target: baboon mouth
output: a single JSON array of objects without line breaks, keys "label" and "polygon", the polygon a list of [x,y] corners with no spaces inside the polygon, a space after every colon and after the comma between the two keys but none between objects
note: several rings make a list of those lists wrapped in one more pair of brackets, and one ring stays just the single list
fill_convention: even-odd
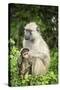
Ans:
[{"label": "baboon mouth", "polygon": [[25,40],[30,40],[26,38],[25,38]]},{"label": "baboon mouth", "polygon": [[34,42],[34,39],[30,39],[32,40],[25,38],[25,40],[30,40],[28,41]]}]

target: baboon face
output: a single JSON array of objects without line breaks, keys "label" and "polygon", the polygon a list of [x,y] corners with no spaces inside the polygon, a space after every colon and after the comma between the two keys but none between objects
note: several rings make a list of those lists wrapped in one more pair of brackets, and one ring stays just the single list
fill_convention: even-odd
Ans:
[{"label": "baboon face", "polygon": [[21,51],[21,55],[24,59],[28,59],[29,57],[29,49],[27,48],[23,48]]},{"label": "baboon face", "polygon": [[34,41],[37,36],[38,30],[38,25],[37,27],[36,23],[32,22],[32,23],[27,24],[25,27],[24,33],[25,39],[26,40]]},{"label": "baboon face", "polygon": [[24,52],[22,55],[22,56],[24,59],[28,59],[29,57],[28,52]]}]

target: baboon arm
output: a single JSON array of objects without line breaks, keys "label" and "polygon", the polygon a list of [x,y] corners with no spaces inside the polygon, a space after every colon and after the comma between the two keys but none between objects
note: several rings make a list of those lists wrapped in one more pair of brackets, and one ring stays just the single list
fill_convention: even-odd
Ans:
[{"label": "baboon arm", "polygon": [[49,55],[46,54],[42,52],[37,53],[33,52],[35,53],[29,53],[31,54],[31,58],[36,58],[33,60],[37,60],[35,59],[37,58],[42,61],[44,65],[48,65],[50,59]]},{"label": "baboon arm", "polygon": [[31,57],[34,57],[43,59],[47,57],[47,55],[45,53],[41,52],[30,52],[32,51],[29,52]]}]

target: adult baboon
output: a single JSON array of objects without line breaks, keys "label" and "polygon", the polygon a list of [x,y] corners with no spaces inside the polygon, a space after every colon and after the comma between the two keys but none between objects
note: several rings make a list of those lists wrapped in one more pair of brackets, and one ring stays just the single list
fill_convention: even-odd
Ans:
[{"label": "adult baboon", "polygon": [[24,34],[23,47],[23,48],[27,48],[31,51],[29,51],[31,57],[32,65],[32,74],[35,75],[44,75],[47,71],[49,66],[50,60],[50,52],[48,46],[41,35],[41,32],[40,34],[39,29],[36,23],[35,22],[32,22],[28,23],[25,27]]}]

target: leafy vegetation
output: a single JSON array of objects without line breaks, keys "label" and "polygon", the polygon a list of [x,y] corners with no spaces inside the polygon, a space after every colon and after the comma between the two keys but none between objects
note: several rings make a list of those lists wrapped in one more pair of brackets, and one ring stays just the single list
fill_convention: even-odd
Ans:
[{"label": "leafy vegetation", "polygon": [[20,79],[18,69],[17,60],[19,56],[20,53],[19,52],[17,48],[15,47],[14,42],[15,41],[11,42],[12,44],[13,42],[13,45],[11,49],[10,58],[10,65],[11,63],[10,68],[10,74],[9,72],[10,76],[10,82],[11,86],[20,86],[33,85],[42,85],[47,84],[45,85],[50,84],[57,84],[58,82],[58,67],[57,69],[58,63],[58,57],[57,59],[58,55],[57,50],[56,49],[52,49],[51,52],[51,61],[50,65],[49,70],[46,75],[42,76],[38,76],[40,77],[36,76],[29,75],[27,74],[25,75],[23,80]]},{"label": "leafy vegetation", "polygon": [[[9,21],[10,22],[9,25],[10,29],[9,46],[10,47],[9,50],[9,85],[12,86],[19,86],[34,85],[41,85],[56,84],[58,83],[58,43],[57,45],[58,41],[58,7],[56,6],[49,6],[33,5],[26,5],[20,4],[22,5],[16,4],[10,4],[9,7],[9,18],[10,16]],[[23,28],[26,24],[27,23],[31,21],[35,21],[38,25],[40,29],[40,31],[44,39],[47,43],[50,49],[51,59],[50,66],[48,71],[46,75],[42,76],[34,76],[28,75],[26,74],[23,80],[20,79],[18,71],[17,60],[19,56],[20,53],[19,52],[22,47],[22,42],[24,34],[23,31],[24,33],[24,28]]]}]

